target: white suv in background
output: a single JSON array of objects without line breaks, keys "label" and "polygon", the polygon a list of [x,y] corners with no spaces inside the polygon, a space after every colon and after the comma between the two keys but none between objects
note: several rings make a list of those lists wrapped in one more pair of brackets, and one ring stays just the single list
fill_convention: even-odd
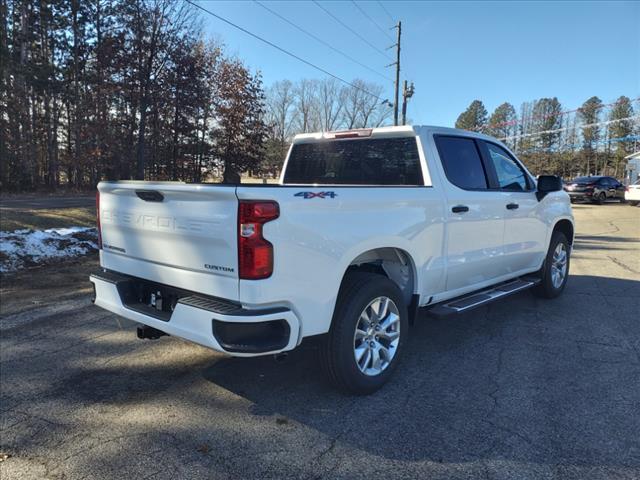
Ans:
[{"label": "white suv in background", "polygon": [[625,187],[625,191],[624,198],[630,205],[635,206],[640,203],[640,178],[632,184]]}]

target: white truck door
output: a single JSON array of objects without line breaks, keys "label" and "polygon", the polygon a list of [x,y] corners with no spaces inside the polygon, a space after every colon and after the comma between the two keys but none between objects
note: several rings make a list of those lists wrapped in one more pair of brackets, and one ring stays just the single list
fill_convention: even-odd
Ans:
[{"label": "white truck door", "polygon": [[545,222],[542,213],[544,208],[536,198],[534,182],[523,167],[509,152],[499,145],[488,141],[482,141],[489,164],[493,171],[489,173],[494,176],[494,186],[500,189],[501,193],[505,219],[504,246],[504,264],[506,268],[506,274],[539,267],[546,250],[546,239],[548,227]]},{"label": "white truck door", "polygon": [[445,215],[447,219],[446,253],[447,269],[446,292],[452,292],[488,282],[504,274],[503,250],[504,217],[505,205],[500,193],[489,190],[488,178],[476,139],[459,135],[435,134],[434,138],[442,169],[443,182],[447,204]]}]

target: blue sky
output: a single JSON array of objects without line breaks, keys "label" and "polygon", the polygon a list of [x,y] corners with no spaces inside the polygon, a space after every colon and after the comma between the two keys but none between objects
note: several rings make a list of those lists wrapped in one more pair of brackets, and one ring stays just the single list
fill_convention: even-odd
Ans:
[{"label": "blue sky", "polygon": [[[597,95],[608,104],[622,94],[634,98],[640,97],[640,2],[594,2],[580,1],[558,2],[429,2],[381,1],[387,11],[403,25],[401,78],[415,82],[416,93],[409,106],[408,116],[417,124],[452,126],[459,113],[474,99],[482,100],[490,113],[500,102],[509,101],[518,108],[522,102],[546,96],[557,96],[566,110],[576,108],[590,96]],[[287,24],[252,1],[199,1],[202,6],[347,80],[358,78],[381,83],[385,88],[385,96],[393,97],[393,83],[346,59]],[[204,13],[202,19],[206,34],[224,42],[228,53],[238,55],[251,69],[262,71],[265,87],[279,79],[322,78],[323,74]],[[310,1],[268,1],[267,6],[383,75],[393,78],[393,69],[383,67],[392,62],[347,30]],[[381,50],[393,43],[349,1],[328,1],[321,4]],[[358,5],[382,27],[392,27],[392,21],[376,1],[359,1]]]}]

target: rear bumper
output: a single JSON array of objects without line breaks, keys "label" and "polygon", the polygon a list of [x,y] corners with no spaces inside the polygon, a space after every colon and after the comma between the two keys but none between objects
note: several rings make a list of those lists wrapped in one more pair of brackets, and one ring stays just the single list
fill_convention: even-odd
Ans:
[{"label": "rear bumper", "polygon": [[593,192],[575,192],[567,191],[568,194],[572,200],[591,200],[593,197]]},{"label": "rear bumper", "polygon": [[94,303],[98,306],[130,320],[152,327],[173,336],[182,338],[212,349],[235,356],[255,356],[283,352],[295,348],[299,342],[300,322],[291,310],[282,307],[248,310],[233,302],[186,292],[176,303],[172,311],[156,311],[153,307],[132,301],[130,293],[132,288],[144,280],[110,271],[101,271],[91,275],[90,279],[95,289]]}]

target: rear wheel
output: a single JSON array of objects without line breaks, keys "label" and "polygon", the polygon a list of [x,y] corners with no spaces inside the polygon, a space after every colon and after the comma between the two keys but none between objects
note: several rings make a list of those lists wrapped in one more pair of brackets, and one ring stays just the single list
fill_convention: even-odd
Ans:
[{"label": "rear wheel", "polygon": [[548,252],[543,266],[540,272],[541,282],[532,290],[536,295],[545,298],[555,298],[560,295],[565,288],[569,273],[570,257],[570,248],[566,236],[561,232],[557,231],[553,233]]},{"label": "rear wheel", "polygon": [[599,203],[597,204],[602,205],[606,200],[606,194],[603,192],[601,192],[596,198],[596,203]]},{"label": "rear wheel", "polygon": [[350,274],[345,278],[336,306],[331,329],[321,350],[321,362],[329,379],[337,388],[354,394],[363,395],[373,393],[386,383],[398,364],[408,330],[408,313],[402,294],[396,284],[382,275],[358,272]]},{"label": "rear wheel", "polygon": [[628,204],[632,206],[637,206],[639,202],[637,201],[628,201]]}]

